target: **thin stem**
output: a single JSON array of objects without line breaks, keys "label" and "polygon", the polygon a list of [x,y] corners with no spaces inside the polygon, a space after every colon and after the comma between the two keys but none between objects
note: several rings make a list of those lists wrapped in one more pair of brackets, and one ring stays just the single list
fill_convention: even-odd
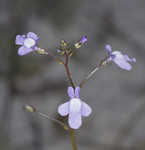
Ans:
[{"label": "thin stem", "polygon": [[103,67],[108,63],[107,61],[108,57],[104,58],[106,59],[101,60],[101,63],[100,61],[99,65],[96,66],[87,76],[83,79],[79,85],[81,88],[83,86],[85,82],[91,78],[95,73],[97,71]]},{"label": "thin stem", "polygon": [[49,52],[45,49],[38,48],[37,52],[39,53],[37,54],[47,55],[54,58],[58,63],[63,64],[64,64],[64,62],[54,54],[50,52]]},{"label": "thin stem", "polygon": [[[75,89],[75,86],[72,79],[70,71],[68,66],[69,62],[69,58],[70,56],[66,51],[65,54],[65,58],[66,56],[64,65],[67,76],[71,86]],[[73,150],[77,150],[76,140],[75,135],[75,133],[73,129],[69,128],[69,130],[71,137],[72,144]]]},{"label": "thin stem", "polygon": [[69,80],[71,86],[75,89],[75,86],[71,77],[70,71],[69,70],[68,65],[64,65],[67,76]]},{"label": "thin stem", "polygon": [[75,86],[72,79],[70,71],[68,66],[69,60],[69,55],[65,52],[66,59],[64,65],[67,76],[69,80],[71,86],[75,89]]},{"label": "thin stem", "polygon": [[53,54],[49,52],[49,54],[47,51],[47,55],[48,55],[52,57],[60,64],[64,64],[64,63],[61,59],[57,57]]},{"label": "thin stem", "polygon": [[73,150],[77,150],[76,141],[75,133],[73,129],[71,129],[69,130],[72,142],[72,144]]},{"label": "thin stem", "polygon": [[66,124],[61,121],[54,118],[49,117],[48,115],[37,110],[34,106],[30,105],[25,105],[24,108],[25,111],[33,113],[36,113],[44,118],[52,121],[59,124],[60,125],[66,130],[69,130],[70,129]]},{"label": "thin stem", "polygon": [[86,77],[82,80],[79,86],[82,87],[84,83],[92,77],[96,71],[100,69],[99,67],[95,67]]},{"label": "thin stem", "polygon": [[[68,68],[70,54],[65,51],[65,62],[64,62],[53,54],[49,52],[49,53],[43,49],[40,49],[39,52],[41,54],[45,54],[50,56],[56,59],[59,63],[64,65],[67,77],[69,81],[71,86],[75,89],[75,86],[73,82],[69,68],[69,66]],[[36,113],[47,119],[49,119],[61,125],[61,127],[62,125],[64,129],[69,130],[71,137],[72,144],[73,150],[77,150],[75,135],[75,134],[74,130],[70,128],[62,122],[53,118],[51,118],[47,115],[38,111],[35,110],[33,111],[33,107],[32,110],[33,113],[35,111]],[[30,106],[29,110],[31,108]]]},{"label": "thin stem", "polygon": [[62,122],[54,118],[50,118],[48,115],[38,111],[35,112],[44,118],[48,119],[59,124],[60,125],[64,128],[66,129],[66,126],[68,129],[67,125],[66,125]]}]

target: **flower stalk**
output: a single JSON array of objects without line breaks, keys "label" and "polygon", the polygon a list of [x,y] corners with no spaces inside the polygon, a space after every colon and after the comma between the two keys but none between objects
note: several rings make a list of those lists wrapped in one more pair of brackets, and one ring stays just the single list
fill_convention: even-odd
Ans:
[{"label": "flower stalk", "polygon": [[89,74],[85,76],[85,78],[80,82],[79,87],[82,88],[82,87],[86,81],[88,81],[96,72],[97,71],[103,67],[107,65],[108,61],[107,63],[107,58],[109,57],[104,58],[106,59],[100,60],[102,61],[98,64],[100,65],[98,65],[90,72],[89,73]]},{"label": "flower stalk", "polygon": [[69,131],[71,138],[73,150],[77,150],[76,139],[74,130],[70,128]]},{"label": "flower stalk", "polygon": [[69,55],[66,51],[65,53],[65,61],[64,65],[67,77],[69,81],[71,86],[75,89],[75,86],[72,79],[70,71],[68,66],[69,62]]},{"label": "flower stalk", "polygon": [[107,53],[107,57],[104,58],[106,59],[101,60],[99,64],[94,67],[93,70],[88,73],[80,83],[79,86],[75,87],[75,85],[73,81],[69,67],[69,60],[76,50],[80,48],[86,43],[87,43],[87,36],[82,36],[80,40],[73,45],[70,44],[63,40],[61,41],[59,49],[57,49],[57,52],[62,56],[64,56],[64,60],[58,57],[54,54],[50,52],[48,52],[44,49],[38,47],[38,43],[39,39],[38,35],[32,32],[29,32],[25,35],[17,35],[16,37],[15,44],[20,46],[18,49],[18,55],[22,56],[35,51],[39,54],[43,55],[47,55],[53,57],[59,64],[63,64],[70,86],[68,88],[68,95],[70,98],[69,102],[65,102],[64,104],[59,105],[58,109],[58,113],[62,116],[67,116],[68,114],[68,125],[67,125],[63,122],[54,118],[52,118],[46,114],[41,112],[34,107],[30,105],[25,105],[24,108],[27,112],[31,112],[31,113],[35,112],[37,115],[41,116],[46,119],[50,120],[60,125],[64,129],[70,133],[73,150],[77,150],[76,139],[74,129],[79,129],[82,124],[82,117],[87,117],[91,114],[92,110],[90,106],[86,103],[80,99],[80,89],[84,84],[87,81],[99,70],[108,64],[108,63],[113,62],[120,68],[129,71],[133,68],[132,67],[131,63],[135,63],[137,59],[133,58],[132,58],[125,54],[119,51],[112,51],[112,49],[111,45],[106,45],[105,48]]},{"label": "flower stalk", "polygon": [[25,111],[33,113],[35,112],[36,113],[42,117],[46,119],[51,120],[51,121],[56,123],[63,127],[65,130],[69,130],[69,127],[61,121],[54,118],[52,118],[46,114],[41,112],[34,107],[35,106],[29,105],[25,105],[24,108]]},{"label": "flower stalk", "polygon": [[[64,65],[67,77],[70,83],[70,84],[73,88],[74,90],[75,88],[75,86],[72,79],[70,71],[68,66],[69,62],[69,58],[70,56],[65,50],[65,61]],[[75,135],[75,133],[73,129],[69,128],[69,134],[70,132],[71,139],[73,150],[77,150],[76,140]]]}]

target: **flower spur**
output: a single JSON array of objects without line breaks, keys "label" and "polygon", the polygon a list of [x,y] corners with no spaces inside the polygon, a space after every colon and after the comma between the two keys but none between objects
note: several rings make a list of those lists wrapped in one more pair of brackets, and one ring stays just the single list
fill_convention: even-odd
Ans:
[{"label": "flower spur", "polygon": [[78,129],[82,124],[82,116],[86,117],[90,115],[92,111],[91,107],[80,99],[80,87],[76,87],[74,90],[72,87],[68,87],[68,96],[70,97],[70,101],[60,105],[58,108],[58,112],[61,116],[65,116],[68,115],[68,122],[69,126],[73,129]]}]

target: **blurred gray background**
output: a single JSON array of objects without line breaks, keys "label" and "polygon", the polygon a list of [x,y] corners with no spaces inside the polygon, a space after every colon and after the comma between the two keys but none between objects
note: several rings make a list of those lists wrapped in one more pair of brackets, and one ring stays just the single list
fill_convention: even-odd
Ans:
[{"label": "blurred gray background", "polygon": [[37,33],[40,37],[39,43],[42,48],[46,48],[55,53],[61,39],[73,42],[79,40],[82,35],[88,35],[88,44],[80,49],[71,59],[71,72],[74,80],[78,83],[105,55],[105,44],[111,44],[114,50],[119,50],[137,59],[137,63],[133,64],[133,68],[130,72],[119,69],[115,64],[110,65],[96,73],[85,85],[81,90],[81,99],[85,101],[92,107],[93,111],[91,116],[83,120],[83,126],[77,132],[77,140],[78,150],[129,150],[141,150],[145,149],[145,79],[144,77],[145,71],[144,67],[145,63],[145,1],[143,0],[49,0],[0,0],[0,94],[0,150],[72,150],[69,134],[58,125],[37,115],[25,112],[22,108],[24,104],[31,104],[37,107],[41,111],[46,113],[55,118],[62,119],[57,113],[57,109],[58,105],[68,100],[67,92],[67,80],[63,66],[54,61],[54,59],[47,56],[40,56],[34,53],[21,57],[17,55],[17,48],[14,43],[16,34],[24,34],[30,31]]}]

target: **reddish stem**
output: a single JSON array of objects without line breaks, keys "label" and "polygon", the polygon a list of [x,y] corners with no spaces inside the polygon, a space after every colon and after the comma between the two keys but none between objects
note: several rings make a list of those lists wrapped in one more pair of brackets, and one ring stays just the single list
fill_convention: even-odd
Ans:
[{"label": "reddish stem", "polygon": [[69,62],[69,54],[68,56],[67,52],[65,52],[65,57],[66,57],[64,65],[67,76],[69,80],[71,86],[75,89],[75,86],[72,79],[70,71],[68,66]]}]

